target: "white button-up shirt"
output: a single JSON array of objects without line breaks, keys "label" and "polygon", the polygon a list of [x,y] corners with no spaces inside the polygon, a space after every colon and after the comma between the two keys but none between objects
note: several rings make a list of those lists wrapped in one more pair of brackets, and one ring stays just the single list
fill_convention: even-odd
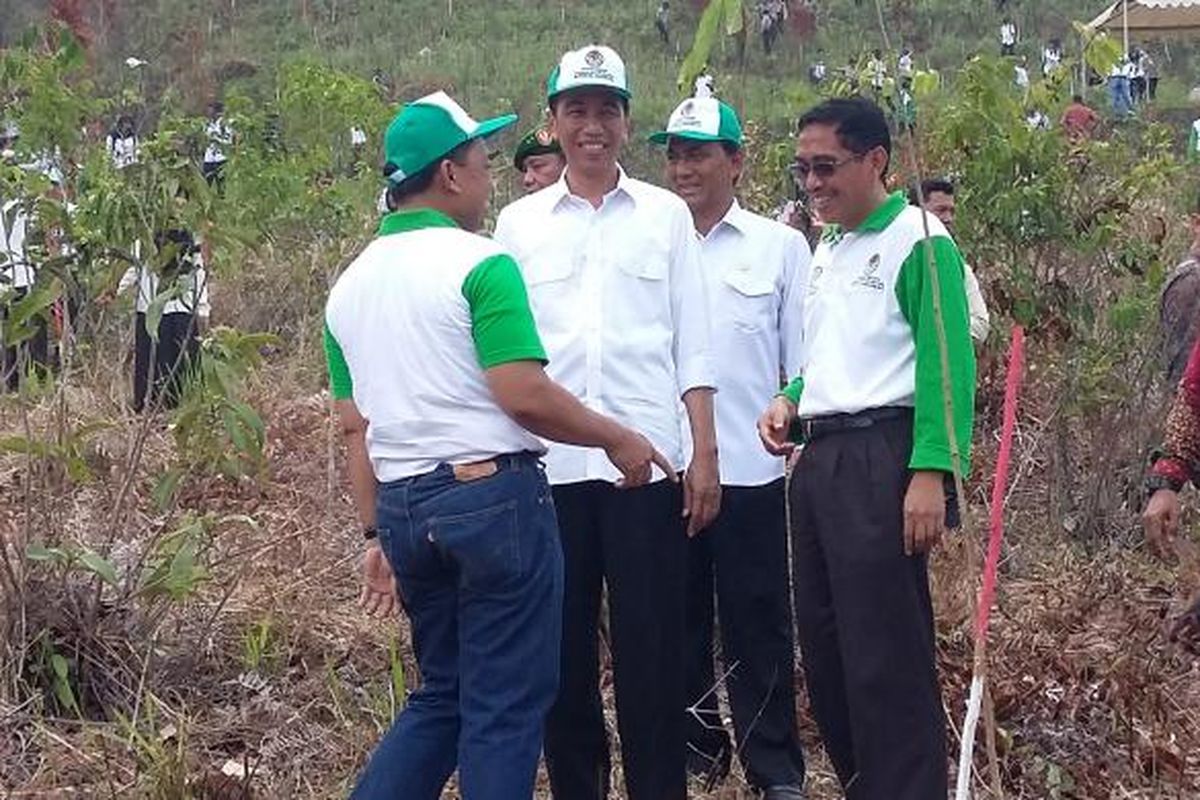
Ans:
[{"label": "white button-up shirt", "polygon": [[[539,331],[549,359],[548,374],[591,409],[610,416],[645,435],[678,471],[684,467],[679,398],[691,388],[716,387],[709,341],[709,314],[699,246],[689,208],[671,192],[625,176],[622,170],[616,188],[605,196],[599,208],[569,192],[565,175],[557,183],[512,203],[498,215],[495,237],[520,263]],[[548,477],[554,485],[620,477],[601,450],[549,443],[546,464]]]},{"label": "white button-up shirt", "polygon": [[28,218],[21,200],[6,201],[0,208],[0,292],[8,288],[27,289],[35,283],[36,269],[27,258],[25,243]]},{"label": "white button-up shirt", "polygon": [[721,484],[729,486],[754,486],[768,483],[784,476],[784,459],[768,455],[758,439],[757,419],[781,386],[781,375],[793,376],[800,372],[803,341],[803,303],[812,251],[803,236],[795,229],[742,209],[735,200],[721,221],[702,238],[702,258],[712,309],[712,343],[719,390],[715,402]]}]

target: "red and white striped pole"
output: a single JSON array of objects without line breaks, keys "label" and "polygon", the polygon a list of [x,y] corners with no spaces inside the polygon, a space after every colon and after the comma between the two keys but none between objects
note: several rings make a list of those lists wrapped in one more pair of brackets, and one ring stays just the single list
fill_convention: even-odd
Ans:
[{"label": "red and white striped pole", "polygon": [[955,800],[968,800],[975,736],[981,710],[987,671],[987,641],[991,611],[995,596],[998,566],[1003,538],[1004,507],[1010,467],[1019,388],[1021,379],[1024,353],[1024,329],[1018,325],[1013,328],[1006,382],[1001,438],[992,491],[989,540],[976,612],[973,673],[966,713],[962,730]]}]

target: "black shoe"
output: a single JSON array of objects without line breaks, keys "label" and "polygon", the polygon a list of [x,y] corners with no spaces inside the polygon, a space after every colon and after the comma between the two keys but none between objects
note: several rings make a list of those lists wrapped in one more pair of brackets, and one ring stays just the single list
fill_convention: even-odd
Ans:
[{"label": "black shoe", "polygon": [[801,787],[794,785],[779,785],[764,788],[762,796],[763,800],[806,800],[807,796]]}]

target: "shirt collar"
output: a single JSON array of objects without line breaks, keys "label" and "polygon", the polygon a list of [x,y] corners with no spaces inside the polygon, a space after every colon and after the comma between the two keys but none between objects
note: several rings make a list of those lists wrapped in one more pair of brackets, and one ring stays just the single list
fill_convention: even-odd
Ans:
[{"label": "shirt collar", "polygon": [[722,219],[712,228],[706,236],[701,236],[701,239],[709,238],[726,226],[734,232],[744,235],[746,230],[748,212],[743,209],[735,197]]},{"label": "shirt collar", "polygon": [[[558,209],[566,199],[574,197],[583,200],[572,194],[567,183],[567,169],[565,169],[557,182],[542,191],[550,193],[553,209]],[[632,181],[627,175],[622,166],[618,163],[618,180],[615,188],[605,195],[605,202],[621,193],[636,203],[635,187]]]},{"label": "shirt collar", "polygon": [[440,211],[430,208],[413,208],[389,213],[381,219],[377,232],[377,236],[384,236],[427,228],[440,227],[458,227],[457,223],[447,215]]}]

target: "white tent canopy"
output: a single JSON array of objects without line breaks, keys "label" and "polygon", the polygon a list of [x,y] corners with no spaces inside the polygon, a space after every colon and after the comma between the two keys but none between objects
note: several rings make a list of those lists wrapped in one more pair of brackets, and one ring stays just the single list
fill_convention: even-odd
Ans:
[{"label": "white tent canopy", "polygon": [[1094,31],[1106,30],[1115,34],[1127,29],[1128,35],[1140,38],[1200,38],[1200,0],[1117,0],[1087,25]]}]

